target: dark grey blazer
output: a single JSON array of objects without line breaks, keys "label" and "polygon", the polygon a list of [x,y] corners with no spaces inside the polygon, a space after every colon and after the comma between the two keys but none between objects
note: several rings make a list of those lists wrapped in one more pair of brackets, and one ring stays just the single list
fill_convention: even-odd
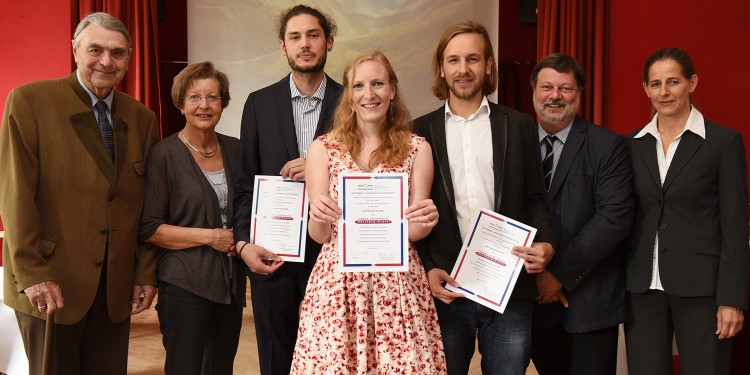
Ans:
[{"label": "dark grey blazer", "polygon": [[706,139],[687,130],[683,135],[666,176],[663,186],[660,181],[656,149],[656,139],[650,135],[634,139],[635,133],[631,134],[630,149],[634,180],[635,216],[627,262],[627,290],[634,293],[645,293],[650,285],[654,239],[659,230],[659,273],[664,290],[671,295],[687,297],[716,296],[716,304],[746,309],[748,305],[748,283],[750,276],[750,249],[748,245],[748,214],[747,169],[742,135],[736,131],[705,120]]},{"label": "dark grey blazer", "polygon": [[[240,164],[235,204],[234,231],[236,241],[249,241],[251,211],[255,175],[277,175],[283,166],[289,161],[300,157],[295,130],[291,103],[290,76],[288,75],[278,82],[250,94],[245,104],[242,117],[240,144]],[[315,137],[325,134],[331,126],[334,111],[342,91],[342,86],[327,76],[327,84]],[[305,264],[312,268],[322,246],[307,236]],[[297,271],[297,264],[286,264],[271,276],[264,276],[250,273],[251,278],[268,278]]]},{"label": "dark grey blazer", "polygon": [[[531,129],[534,125],[531,117],[501,105],[490,103],[490,118],[492,131],[495,202],[494,211],[537,228],[536,242],[553,242],[549,216],[544,203],[544,199],[537,148],[538,142],[531,138]],[[431,193],[431,198],[437,207],[440,218],[437,224],[426,238],[416,244],[418,251],[427,272],[435,267],[451,272],[462,245],[462,241],[456,215],[454,195],[446,143],[444,106],[440,108],[415,120],[415,130],[418,135],[425,137],[432,147],[435,170]],[[512,295],[515,298],[529,298],[536,296],[536,286],[533,278],[524,271],[520,275]]]},{"label": "dark grey blazer", "polygon": [[[566,309],[559,303],[535,305],[534,324],[536,328],[552,328],[560,321],[566,331],[576,333],[587,332],[614,326],[625,321],[626,311],[624,271],[624,256],[619,245],[629,235],[633,216],[632,175],[625,138],[577,116],[574,120],[558,162],[546,199],[553,225],[554,234],[557,240],[555,256],[547,268],[563,285],[570,306]],[[538,138],[536,126],[532,134]]]},{"label": "dark grey blazer", "polygon": [[[144,241],[151,237],[162,224],[196,228],[223,228],[220,205],[213,187],[207,179],[187,148],[178,137],[178,133],[174,133],[155,145],[149,152],[144,180],[144,202],[139,231],[139,240]],[[159,248],[157,274],[158,280],[167,282],[217,303],[245,305],[246,280],[241,260],[230,258],[206,245],[175,251]],[[232,228],[233,200],[235,193],[239,139],[216,133],[220,144],[228,190],[227,215],[227,228]]]}]

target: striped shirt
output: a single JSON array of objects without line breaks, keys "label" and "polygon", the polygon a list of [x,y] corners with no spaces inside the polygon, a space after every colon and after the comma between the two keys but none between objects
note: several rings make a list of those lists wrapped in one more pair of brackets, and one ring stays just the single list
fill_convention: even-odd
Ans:
[{"label": "striped shirt", "polygon": [[307,152],[310,145],[314,139],[316,129],[321,112],[323,99],[326,87],[327,79],[325,74],[319,87],[312,97],[303,96],[296,86],[291,75],[290,77],[291,101],[299,154],[302,157],[306,158]]}]

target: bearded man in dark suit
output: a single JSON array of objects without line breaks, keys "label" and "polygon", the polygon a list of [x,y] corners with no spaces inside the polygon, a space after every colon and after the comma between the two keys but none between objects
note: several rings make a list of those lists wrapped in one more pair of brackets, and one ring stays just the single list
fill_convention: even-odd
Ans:
[{"label": "bearded man in dark suit", "polygon": [[618,326],[626,317],[624,269],[624,255],[618,245],[629,235],[633,216],[632,175],[624,137],[590,122],[577,115],[586,81],[585,71],[573,57],[562,54],[553,54],[542,59],[532,71],[531,82],[534,93],[533,100],[538,122],[532,133],[540,145],[537,154],[541,162],[546,192],[545,196],[552,220],[557,252],[547,268],[536,276],[539,304],[535,305],[532,357],[539,374],[614,375],[616,371],[618,336]]},{"label": "bearded man in dark suit", "polygon": [[327,132],[342,87],[324,73],[327,54],[332,50],[336,26],[330,18],[316,9],[301,5],[297,5],[283,12],[279,18],[279,36],[281,53],[286,56],[292,72],[278,82],[250,94],[243,109],[240,143],[240,167],[235,205],[234,231],[237,251],[250,270],[252,304],[254,313],[261,374],[289,374],[297,333],[299,317],[299,306],[304,295],[308,279],[321,247],[307,236],[305,263],[283,263],[272,251],[249,243],[251,211],[255,175],[280,175],[296,180],[304,179],[305,159],[308,147],[315,138]]}]

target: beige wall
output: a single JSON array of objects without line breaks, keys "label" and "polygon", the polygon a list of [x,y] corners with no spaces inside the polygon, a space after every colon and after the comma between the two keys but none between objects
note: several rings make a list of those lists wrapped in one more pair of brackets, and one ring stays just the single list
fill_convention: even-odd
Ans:
[{"label": "beige wall", "polygon": [[[326,71],[336,81],[341,82],[343,69],[347,61],[362,51],[376,49],[384,52],[394,66],[412,115],[416,117],[435,109],[441,104],[430,92],[432,77],[430,65],[434,47],[441,33],[451,25],[464,20],[473,19],[486,25],[493,36],[497,35],[498,2],[490,0],[311,0],[304,4],[318,8],[332,17],[338,25],[333,51],[329,53]],[[188,62],[210,60],[229,75],[232,100],[223,115],[217,131],[238,137],[242,110],[247,94],[277,81],[290,71],[286,60],[280,53],[279,42],[276,36],[276,18],[281,11],[299,2],[293,1],[261,0],[188,0]]]}]

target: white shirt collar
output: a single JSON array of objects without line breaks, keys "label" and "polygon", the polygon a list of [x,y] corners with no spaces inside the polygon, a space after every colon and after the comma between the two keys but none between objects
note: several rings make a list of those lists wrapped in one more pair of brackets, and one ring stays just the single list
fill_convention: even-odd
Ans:
[{"label": "white shirt collar", "polygon": [[[705,131],[705,123],[703,115],[693,106],[692,106],[690,115],[686,122],[685,127],[679,136],[681,136],[684,132],[689,130],[704,139],[706,138]],[[651,121],[635,135],[635,138],[640,138],[648,134],[650,134],[658,139],[660,135],[657,125],[657,120],[658,114],[655,114]]]},{"label": "white shirt collar", "polygon": [[[490,112],[490,109],[488,100],[486,96],[483,96],[482,102],[476,111],[470,116],[465,120],[470,120],[474,117],[481,113],[482,111],[486,109],[486,112],[489,116]],[[445,115],[445,119],[455,116],[451,111],[450,107],[446,99],[444,107]]]}]

